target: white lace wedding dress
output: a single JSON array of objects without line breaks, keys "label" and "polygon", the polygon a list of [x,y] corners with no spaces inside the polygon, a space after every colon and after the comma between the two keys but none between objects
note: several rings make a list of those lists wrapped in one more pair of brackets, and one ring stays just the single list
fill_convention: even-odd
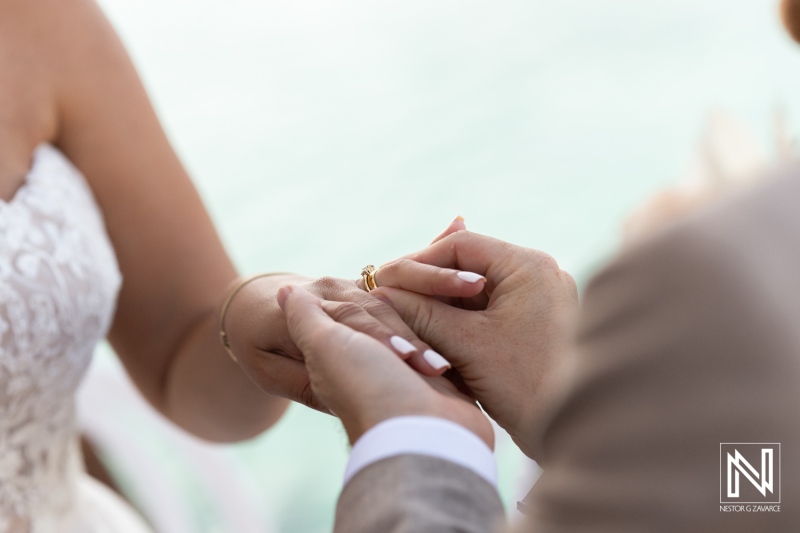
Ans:
[{"label": "white lace wedding dress", "polygon": [[85,474],[78,443],[75,413],[75,393],[98,341],[106,335],[112,318],[121,277],[98,205],[81,173],[56,149],[45,144],[37,149],[27,180],[10,201],[0,201],[0,533],[147,533],[147,528],[122,500]]}]

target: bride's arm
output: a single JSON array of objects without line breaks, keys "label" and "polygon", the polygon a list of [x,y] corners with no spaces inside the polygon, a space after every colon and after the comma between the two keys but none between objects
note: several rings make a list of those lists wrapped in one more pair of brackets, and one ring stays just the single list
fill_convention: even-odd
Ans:
[{"label": "bride's arm", "polygon": [[[251,437],[273,424],[285,410],[287,400],[263,393],[225,353],[219,342],[216,313],[229,285],[237,274],[189,177],[168,142],[128,56],[98,7],[91,0],[34,0],[29,7],[38,40],[37,60],[52,73],[53,94],[58,110],[56,143],[85,175],[99,203],[122,271],[123,283],[109,339],[135,382],[151,403],[177,423],[204,438],[222,441]],[[302,282],[301,278],[283,276],[246,289],[265,291],[267,282],[276,289],[291,278]],[[283,319],[276,305],[263,331]]]}]

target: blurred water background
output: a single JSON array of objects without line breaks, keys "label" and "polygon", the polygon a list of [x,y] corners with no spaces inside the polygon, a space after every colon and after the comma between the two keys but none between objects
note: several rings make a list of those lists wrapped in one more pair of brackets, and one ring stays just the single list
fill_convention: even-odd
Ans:
[{"label": "blurred water background", "polygon": [[[365,263],[379,264],[424,245],[459,213],[473,230],[549,252],[582,283],[617,246],[620,221],[637,203],[684,172],[708,111],[721,107],[738,116],[767,143],[774,109],[786,109],[790,130],[798,132],[800,107],[800,53],[782,33],[773,0],[497,0],[409,0],[391,3],[368,0],[136,0],[99,1],[129,48],[174,145],[192,174],[241,272],[284,271],[355,278]],[[346,437],[335,420],[295,405],[273,431],[227,451],[243,484],[278,532],[329,532],[347,453]],[[506,437],[498,442],[502,498],[512,510],[527,468]],[[197,500],[198,531],[218,531],[204,501]],[[164,474],[179,477],[187,473],[173,468]]]}]

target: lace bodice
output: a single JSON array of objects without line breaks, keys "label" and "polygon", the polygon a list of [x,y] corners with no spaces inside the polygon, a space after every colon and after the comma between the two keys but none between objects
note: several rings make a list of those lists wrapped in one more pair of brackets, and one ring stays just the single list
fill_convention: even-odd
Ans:
[{"label": "lace bodice", "polygon": [[75,505],[75,485],[82,469],[76,438],[74,399],[76,389],[89,363],[96,344],[107,333],[113,313],[121,277],[98,205],[81,173],[55,148],[44,144],[36,150],[31,169],[24,184],[9,202],[0,201],[0,531],[68,531],[39,526],[50,522],[63,524]]}]

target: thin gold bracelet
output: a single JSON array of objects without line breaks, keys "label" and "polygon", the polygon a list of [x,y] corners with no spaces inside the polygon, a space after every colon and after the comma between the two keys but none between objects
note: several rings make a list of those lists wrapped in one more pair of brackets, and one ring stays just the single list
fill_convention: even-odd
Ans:
[{"label": "thin gold bracelet", "polygon": [[275,273],[262,273],[253,275],[246,278],[241,281],[232,289],[223,303],[220,315],[219,330],[219,334],[221,342],[226,351],[233,361],[238,362],[238,360],[231,348],[225,327],[225,320],[228,309],[233,299],[242,288],[254,280],[266,277],[281,275],[289,275],[289,273],[283,272]]}]

